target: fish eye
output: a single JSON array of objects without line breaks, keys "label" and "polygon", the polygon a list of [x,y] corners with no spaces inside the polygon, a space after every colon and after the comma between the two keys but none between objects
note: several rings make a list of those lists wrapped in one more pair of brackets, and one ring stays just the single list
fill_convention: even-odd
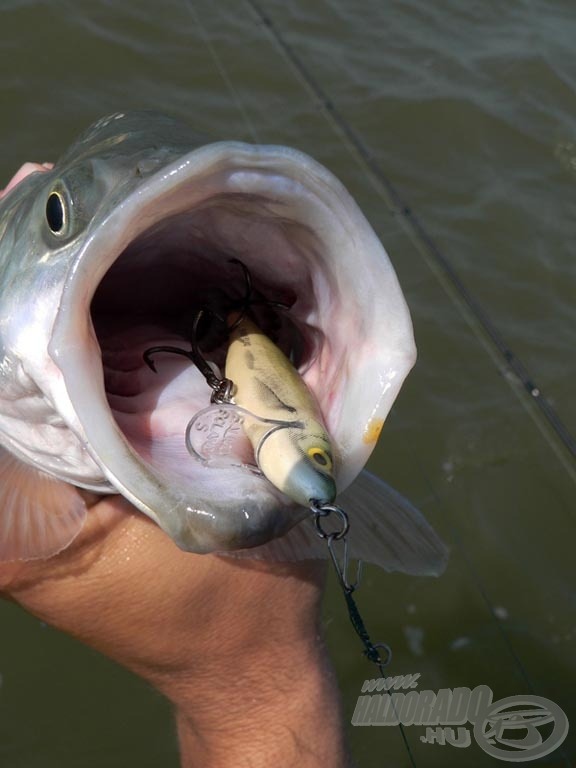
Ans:
[{"label": "fish eye", "polygon": [[332,468],[332,461],[330,456],[324,449],[317,447],[312,447],[307,450],[307,454],[312,461],[320,467],[330,472]]},{"label": "fish eye", "polygon": [[52,191],[49,196],[46,205],[46,220],[50,229],[53,234],[60,234],[64,231],[66,223],[66,211],[64,199],[60,193]]}]

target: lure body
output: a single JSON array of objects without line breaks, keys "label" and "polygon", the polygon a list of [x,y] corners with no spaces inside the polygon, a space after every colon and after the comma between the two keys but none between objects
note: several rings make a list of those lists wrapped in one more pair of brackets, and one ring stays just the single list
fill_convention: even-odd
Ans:
[{"label": "lure body", "polygon": [[232,332],[226,360],[225,376],[234,383],[233,402],[259,418],[255,419],[245,418],[244,429],[252,445],[257,465],[268,480],[277,488],[298,503],[307,506],[313,501],[331,503],[336,495],[333,450],[318,404],[301,377],[281,350],[249,319],[249,318],[243,317]]}]

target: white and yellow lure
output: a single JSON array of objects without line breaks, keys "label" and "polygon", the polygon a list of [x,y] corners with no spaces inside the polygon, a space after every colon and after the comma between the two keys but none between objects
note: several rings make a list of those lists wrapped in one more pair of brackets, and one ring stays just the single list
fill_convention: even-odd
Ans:
[{"label": "white and yellow lure", "polygon": [[334,476],[334,459],[330,440],[317,403],[301,377],[281,350],[249,318],[243,317],[232,332],[226,360],[225,376],[234,383],[233,402],[258,418],[246,417],[243,427],[253,447],[256,462],[260,470],[271,483],[292,499],[307,506],[313,501],[331,503],[337,494]]},{"label": "white and yellow lure", "polygon": [[333,449],[317,403],[301,377],[283,352],[246,316],[238,320],[234,314],[229,318],[232,328],[225,366],[225,381],[232,384],[230,396],[223,406],[212,406],[199,414],[190,422],[187,432],[187,444],[192,454],[217,466],[217,461],[211,461],[215,454],[219,460],[229,450],[233,457],[240,423],[243,435],[250,443],[258,469],[275,487],[297,503],[308,506],[312,503],[331,503],[336,495],[335,471]]}]

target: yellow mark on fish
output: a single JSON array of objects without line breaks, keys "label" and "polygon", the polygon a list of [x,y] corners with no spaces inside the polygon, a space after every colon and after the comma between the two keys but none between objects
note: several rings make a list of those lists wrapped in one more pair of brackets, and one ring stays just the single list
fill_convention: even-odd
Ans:
[{"label": "yellow mark on fish", "polygon": [[365,429],[363,437],[363,442],[366,444],[372,444],[376,443],[379,437],[381,432],[384,425],[384,419],[378,419],[374,418],[370,420]]}]

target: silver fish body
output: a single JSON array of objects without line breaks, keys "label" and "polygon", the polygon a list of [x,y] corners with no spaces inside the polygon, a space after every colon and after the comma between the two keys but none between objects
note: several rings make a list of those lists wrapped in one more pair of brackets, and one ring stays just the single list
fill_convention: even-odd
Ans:
[{"label": "silver fish body", "polygon": [[[96,122],[63,156],[51,171],[29,175],[0,201],[0,441],[5,450],[0,467],[4,503],[14,524],[22,508],[58,508],[60,494],[75,486],[103,493],[120,493],[162,527],[181,548],[198,553],[256,547],[287,533],[309,514],[262,477],[236,467],[213,469],[191,459],[182,437],[190,418],[209,403],[210,391],[200,372],[185,359],[163,358],[157,376],[144,365],[142,353],[153,344],[185,344],[190,337],[190,320],[199,308],[230,304],[243,293],[232,258],[240,259],[250,269],[257,292],[291,306],[277,313],[264,333],[273,332],[278,346],[296,358],[299,373],[315,396],[338,457],[336,482],[340,492],[358,475],[371,452],[385,418],[416,356],[409,311],[386,253],[352,198],[331,173],[303,153],[283,147],[223,142],[198,147],[189,128],[161,115],[121,112]],[[50,544],[18,548],[2,528],[0,510],[0,558],[46,556],[69,543],[55,532]],[[228,346],[217,339],[210,354],[215,363],[223,367]],[[445,558],[443,548],[436,540],[430,550],[428,570]],[[40,471],[34,478],[26,476],[25,466]],[[49,477],[51,503],[43,502]]]}]

